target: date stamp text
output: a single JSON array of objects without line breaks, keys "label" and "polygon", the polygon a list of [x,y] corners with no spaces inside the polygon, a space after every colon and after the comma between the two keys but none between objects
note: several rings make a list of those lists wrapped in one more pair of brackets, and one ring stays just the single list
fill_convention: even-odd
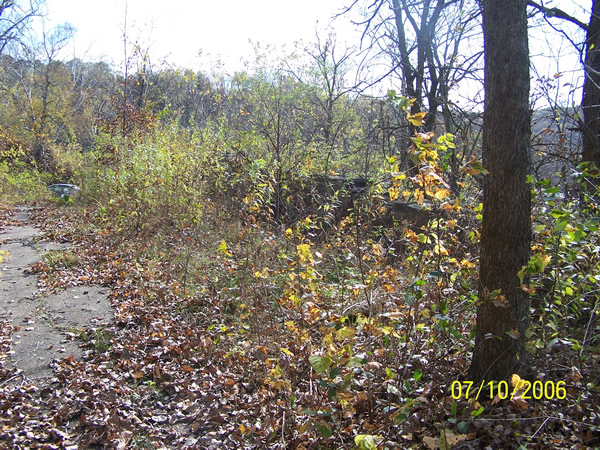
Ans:
[{"label": "date stamp text", "polygon": [[527,380],[520,379],[512,386],[506,381],[483,381],[479,384],[475,386],[473,381],[454,381],[451,385],[451,395],[454,400],[464,399],[467,400],[473,398],[478,401],[482,395],[492,400],[497,396],[500,400],[511,399],[519,397],[525,400],[531,399],[540,400],[565,399],[567,394],[565,381],[542,381],[538,380],[531,382]]}]

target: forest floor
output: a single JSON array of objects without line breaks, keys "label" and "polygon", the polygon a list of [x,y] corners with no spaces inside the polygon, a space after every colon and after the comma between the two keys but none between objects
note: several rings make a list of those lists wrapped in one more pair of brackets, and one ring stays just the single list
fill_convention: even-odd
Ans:
[{"label": "forest floor", "polygon": [[[227,326],[226,306],[216,292],[197,297],[182,296],[170,266],[144,257],[129,240],[116,241],[110,230],[87,228],[85,212],[72,209],[0,208],[0,250],[4,251],[0,277],[0,448],[357,448],[585,448],[598,441],[598,394],[581,386],[581,375],[554,355],[554,379],[567,381],[568,399],[536,401],[490,399],[480,417],[469,411],[476,407],[481,412],[485,407],[452,400],[448,391],[452,380],[457,380],[469,357],[464,349],[451,356],[447,365],[436,362],[436,376],[420,391],[402,428],[386,419],[385,409],[377,405],[392,405],[393,392],[385,391],[385,380],[371,379],[350,401],[352,414],[344,415],[339,431],[330,436],[320,424],[329,424],[330,417],[314,417],[319,406],[295,406],[324,398],[307,361],[310,355],[295,342],[285,341],[274,325],[265,323],[260,336],[254,338]],[[289,358],[287,370],[294,382],[292,398],[276,382],[270,362],[287,347],[279,362]],[[369,435],[380,440],[378,444],[364,440],[357,444],[356,437]],[[380,369],[373,363],[373,373]]]}]

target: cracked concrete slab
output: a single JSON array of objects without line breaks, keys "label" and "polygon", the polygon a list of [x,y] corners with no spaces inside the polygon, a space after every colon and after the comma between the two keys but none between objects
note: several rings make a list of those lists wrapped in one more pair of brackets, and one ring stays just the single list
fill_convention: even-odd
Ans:
[{"label": "cracked concrete slab", "polygon": [[51,321],[75,328],[80,328],[90,326],[100,327],[108,325],[113,319],[113,314],[111,306],[107,299],[109,293],[108,289],[97,286],[79,286],[49,296],[45,298],[45,312],[51,317]]},{"label": "cracked concrete slab", "polygon": [[26,319],[19,330],[12,335],[11,363],[22,371],[26,377],[33,380],[49,378],[53,375],[50,365],[53,360],[67,356],[79,357],[82,353],[78,342],[68,339],[52,325],[48,325],[43,319]]},{"label": "cracked concrete slab", "polygon": [[[82,354],[79,341],[72,339],[78,330],[96,329],[108,324],[113,320],[113,313],[108,298],[109,290],[98,286],[79,286],[46,296],[41,295],[37,287],[37,276],[25,274],[24,269],[42,259],[41,251],[62,251],[70,249],[70,244],[38,241],[44,235],[36,228],[25,224],[21,226],[12,226],[0,231],[0,250],[10,253],[0,264],[0,320],[10,322],[16,329],[12,336],[12,344],[8,363],[22,370],[24,375],[31,380],[42,380],[52,377],[51,361],[70,356],[77,358]],[[25,222],[29,216],[28,210],[24,209],[17,213],[16,219]]]},{"label": "cracked concrete slab", "polygon": [[19,300],[32,297],[37,293],[37,278],[24,273],[25,268],[41,260],[41,255],[31,244],[33,238],[41,235],[38,230],[31,227],[10,227],[0,233],[0,250],[8,253],[0,264],[0,318],[11,315],[20,311],[27,311],[28,308],[15,307]]}]

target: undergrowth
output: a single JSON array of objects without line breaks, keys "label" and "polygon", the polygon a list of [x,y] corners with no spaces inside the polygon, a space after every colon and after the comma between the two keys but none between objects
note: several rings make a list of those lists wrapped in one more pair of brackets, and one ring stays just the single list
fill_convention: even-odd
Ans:
[{"label": "undergrowth", "polygon": [[[481,205],[476,201],[477,176],[486,172],[475,159],[464,165],[461,193],[452,193],[446,184],[444,155],[454,147],[452,136],[419,135],[415,138],[411,172],[401,172],[392,157],[367,192],[344,203],[344,190],[320,197],[317,209],[288,208],[289,217],[273,215],[274,196],[282,193],[267,166],[229,160],[226,154],[227,142],[213,129],[187,134],[173,127],[158,128],[143,139],[120,142],[118,138],[106,138],[114,150],[109,161],[97,154],[97,165],[86,175],[85,214],[95,233],[124,258],[133,258],[143,279],[168,273],[168,283],[141,291],[148,305],[167,300],[177,318],[205,333],[224,360],[215,364],[237,361],[241,379],[261,392],[261,404],[250,407],[237,418],[237,442],[267,445],[340,447],[354,444],[360,448],[412,446],[414,439],[444,447],[470,441],[493,443],[484,419],[510,413],[516,418],[545,417],[561,405],[559,400],[547,401],[545,409],[526,403],[468,401],[450,396],[452,382],[466,378],[473,343],[477,294],[478,245]],[[599,302],[598,216],[595,204],[582,197],[569,199],[547,180],[532,180],[536,222],[532,260],[522,273],[532,276],[529,284],[521,286],[532,295],[532,320],[528,349],[534,354],[532,372],[541,381],[567,380],[570,388],[566,402],[577,411],[579,434],[591,431],[584,422],[597,420]],[[428,220],[420,224],[392,217],[387,224],[381,220],[399,199],[428,214]],[[547,446],[557,433],[541,434],[515,425],[505,433],[521,445],[533,442]],[[313,205],[316,199],[298,199],[288,190],[287,205]],[[284,180],[286,186],[306,186],[306,178]],[[552,364],[545,362],[544,355],[552,355]],[[591,176],[584,170],[575,177]]]}]

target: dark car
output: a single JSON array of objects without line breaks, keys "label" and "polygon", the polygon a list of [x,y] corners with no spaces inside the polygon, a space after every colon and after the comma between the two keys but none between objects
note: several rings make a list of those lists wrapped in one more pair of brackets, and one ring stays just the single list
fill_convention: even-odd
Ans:
[{"label": "dark car", "polygon": [[47,187],[54,194],[59,197],[63,198],[64,196],[71,197],[75,194],[81,190],[78,186],[71,184],[54,184]]}]

